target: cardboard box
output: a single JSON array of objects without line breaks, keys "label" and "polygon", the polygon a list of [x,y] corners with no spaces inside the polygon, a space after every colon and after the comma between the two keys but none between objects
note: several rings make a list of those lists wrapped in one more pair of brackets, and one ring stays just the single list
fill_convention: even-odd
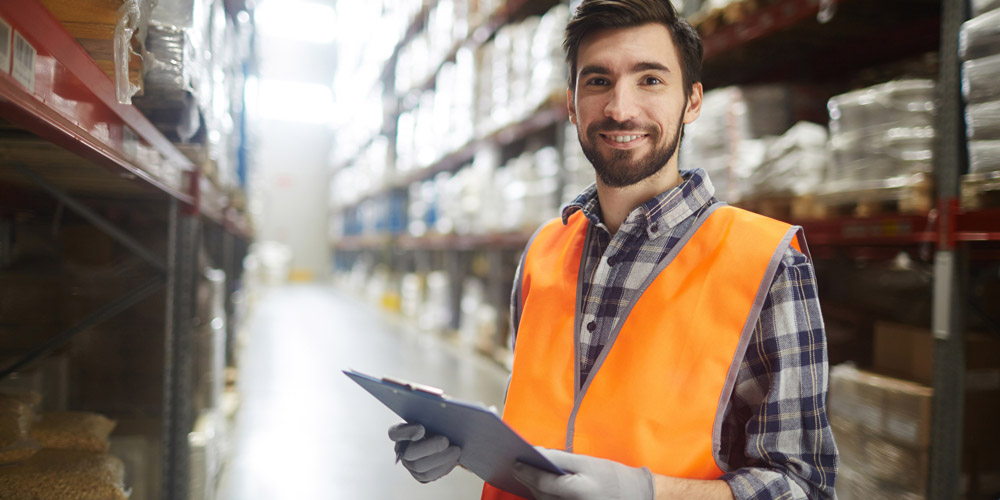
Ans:
[{"label": "cardboard box", "polygon": [[856,423],[866,435],[880,437],[901,445],[916,448],[926,448],[930,442],[932,388],[919,384],[860,370],[848,365],[838,365],[830,369],[830,384],[828,407],[830,415]]},{"label": "cardboard box", "polygon": [[[922,383],[928,385],[932,385],[934,339],[929,329],[888,322],[876,322],[874,332],[874,371]],[[984,391],[1000,389],[1000,340],[984,335],[972,333],[966,335],[966,346],[965,350],[967,374],[967,389],[971,391]]]}]

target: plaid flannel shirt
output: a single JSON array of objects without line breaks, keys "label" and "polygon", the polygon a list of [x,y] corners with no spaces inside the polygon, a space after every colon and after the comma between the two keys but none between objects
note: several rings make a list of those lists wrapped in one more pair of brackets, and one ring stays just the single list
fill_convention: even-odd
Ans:
[{"label": "plaid flannel shirt", "polygon": [[[718,461],[725,473],[721,478],[731,487],[736,499],[778,499],[835,498],[834,483],[839,458],[825,410],[828,382],[826,341],[812,265],[804,254],[789,247],[778,268],[738,373],[736,384],[724,415]],[[591,246],[584,249],[583,318],[579,318],[581,382],[585,380],[615,327],[622,320],[628,304],[638,298],[639,288],[662,257],[670,251],[701,213],[715,202],[713,187],[705,171],[681,171],[683,183],[634,209],[613,236],[603,223],[595,185],[590,186],[562,211],[564,224],[573,212],[581,209],[590,222]],[[514,290],[520,281],[520,268]]]}]

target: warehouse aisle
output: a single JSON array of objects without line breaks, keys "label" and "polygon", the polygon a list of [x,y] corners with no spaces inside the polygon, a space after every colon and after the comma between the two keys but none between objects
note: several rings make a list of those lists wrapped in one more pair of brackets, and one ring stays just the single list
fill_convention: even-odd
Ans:
[{"label": "warehouse aisle", "polygon": [[399,419],[340,372],[349,367],[366,373],[395,376],[444,388],[453,396],[501,405],[508,375],[501,368],[475,355],[461,355],[455,348],[435,338],[416,333],[406,325],[354,297],[332,288],[309,285],[276,288],[261,299],[250,319],[239,382],[243,398],[235,433],[233,454],[220,485],[220,500],[324,500],[465,499],[478,498],[482,482],[468,471],[458,470],[436,483],[420,485],[400,466],[396,466],[386,428]]}]

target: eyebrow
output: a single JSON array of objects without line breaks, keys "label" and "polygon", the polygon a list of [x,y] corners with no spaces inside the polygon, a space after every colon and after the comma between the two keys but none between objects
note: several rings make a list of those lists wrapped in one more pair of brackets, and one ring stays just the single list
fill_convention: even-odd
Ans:
[{"label": "eyebrow", "polygon": [[[661,71],[670,73],[670,69],[662,64],[657,62],[649,61],[644,61],[634,64],[630,69],[630,73],[637,73],[647,71]],[[607,67],[598,65],[586,65],[580,71],[580,76],[583,77],[591,75],[608,75],[612,72]]]}]

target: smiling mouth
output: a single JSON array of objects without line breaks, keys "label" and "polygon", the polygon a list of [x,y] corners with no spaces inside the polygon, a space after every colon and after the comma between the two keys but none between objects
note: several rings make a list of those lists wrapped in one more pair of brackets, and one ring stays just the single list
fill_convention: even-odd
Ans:
[{"label": "smiling mouth", "polygon": [[648,134],[603,134],[599,134],[605,142],[614,147],[625,147],[632,146],[648,136]]}]

